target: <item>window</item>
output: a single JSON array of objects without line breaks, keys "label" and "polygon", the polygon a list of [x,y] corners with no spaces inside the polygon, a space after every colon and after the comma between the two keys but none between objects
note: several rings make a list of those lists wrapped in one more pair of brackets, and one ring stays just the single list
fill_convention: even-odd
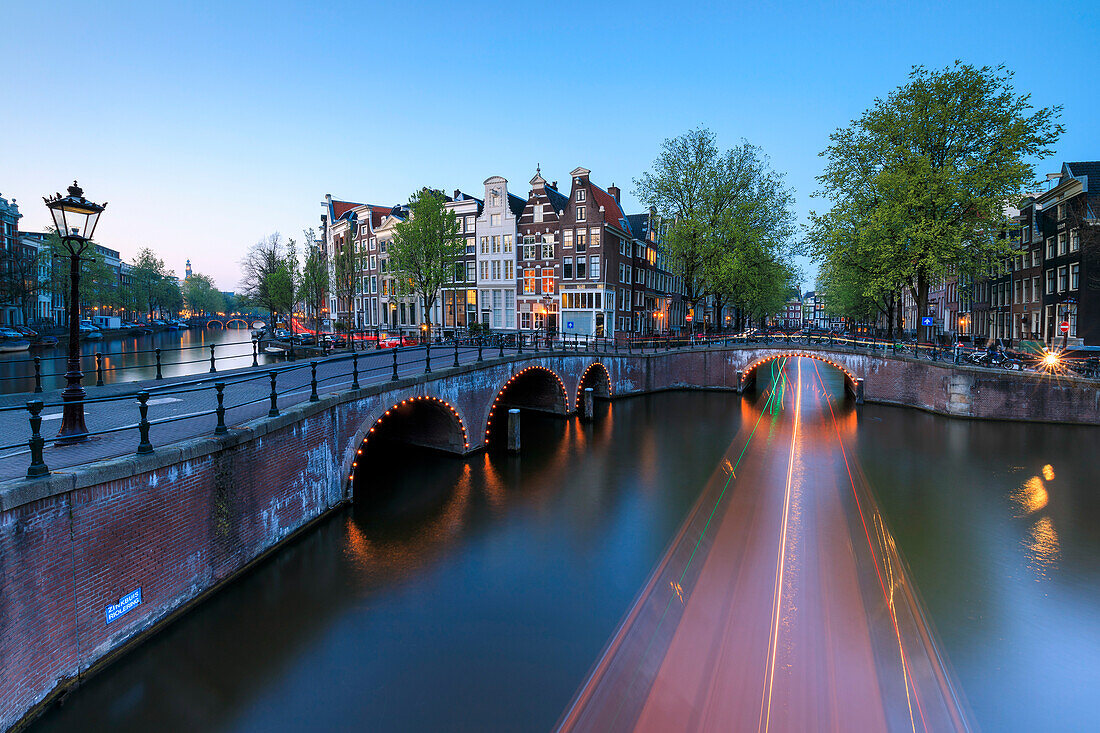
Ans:
[{"label": "window", "polygon": [[590,268],[589,275],[591,279],[599,280],[600,276],[600,256],[594,255],[589,258],[590,262],[588,267]]},{"label": "window", "polygon": [[530,260],[535,259],[536,255],[536,249],[535,245],[531,244],[524,244],[522,247],[522,259],[526,260]]},{"label": "window", "polygon": [[635,283],[645,283],[645,271],[641,268],[637,268],[636,273],[636,278]]},{"label": "window", "polygon": [[500,235],[494,235],[491,237],[492,247],[491,252],[494,254],[499,254],[501,251],[501,239]]},{"label": "window", "polygon": [[1036,267],[1040,266],[1040,249],[1035,249],[1031,251],[1031,267]]},{"label": "window", "polygon": [[370,255],[369,260],[369,269],[373,270],[377,269],[377,255]]},{"label": "window", "polygon": [[490,226],[495,227],[499,227],[501,224],[501,214],[495,213],[490,215]]},{"label": "window", "polygon": [[482,236],[480,242],[481,240],[481,250],[480,250],[482,254],[489,254],[489,238],[486,236]]},{"label": "window", "polygon": [[529,330],[532,328],[531,323],[531,312],[520,312],[520,328],[524,330]]},{"label": "window", "polygon": [[1075,229],[1070,232],[1069,252],[1076,252],[1080,250],[1080,243],[1079,230]]},{"label": "window", "polygon": [[552,240],[548,241],[544,241],[542,245],[542,259],[546,259],[548,260],[554,258],[554,245]]},{"label": "window", "polygon": [[496,328],[503,328],[502,297],[502,291],[498,289],[491,290],[492,296],[492,325]]},{"label": "window", "polygon": [[466,239],[466,254],[471,255],[476,253],[476,239],[471,237]]},{"label": "window", "polygon": [[581,222],[586,221],[586,207],[582,206],[578,206],[576,209],[577,214],[576,217],[576,221]]},{"label": "window", "polygon": [[541,272],[542,276],[542,292],[546,294],[553,294],[555,287],[555,280],[553,268],[543,268]]},{"label": "window", "polygon": [[1052,236],[1052,238],[1047,239],[1047,251],[1046,255],[1047,259],[1053,259],[1055,256],[1055,240]]},{"label": "window", "polygon": [[536,270],[533,268],[523,270],[523,294],[537,294],[537,285]]},{"label": "window", "polygon": [[369,240],[369,250],[374,252],[377,248],[377,241],[376,237],[371,237]]},{"label": "window", "polygon": [[1074,263],[1069,266],[1069,290],[1079,290],[1079,271],[1080,263]]},{"label": "window", "polygon": [[487,280],[489,275],[489,262],[484,260],[480,262],[480,279]]},{"label": "window", "polygon": [[1055,275],[1055,271],[1052,269],[1047,269],[1046,272],[1046,294],[1054,294]]},{"label": "window", "polygon": [[587,257],[578,256],[576,259],[576,279],[586,279],[587,265]]},{"label": "window", "polygon": [[563,248],[568,249],[572,249],[573,245],[573,229],[565,229],[563,235]]},{"label": "window", "polygon": [[466,270],[465,263],[461,262],[454,262],[454,269],[453,280],[459,282],[463,281]]},{"label": "window", "polygon": [[515,278],[514,267],[514,262],[511,260],[504,260],[504,277],[506,280],[513,281]]},{"label": "window", "polygon": [[503,249],[504,253],[513,253],[513,235],[509,234],[505,234],[503,237]]},{"label": "window", "polygon": [[467,262],[466,265],[467,270],[467,274],[466,281],[476,281],[476,264],[473,262]]},{"label": "window", "polygon": [[582,202],[586,201],[586,191],[583,189],[578,189],[576,193],[576,202]]},{"label": "window", "polygon": [[544,218],[544,211],[543,204],[536,204],[534,207],[534,222],[539,223],[543,222]]},{"label": "window", "polygon": [[1022,240],[1025,242],[1031,242],[1031,233],[1030,226],[1028,226],[1023,229],[1022,236]]},{"label": "window", "polygon": [[1032,300],[1037,303],[1040,299],[1040,278],[1036,276],[1032,278]]},{"label": "window", "polygon": [[1064,232],[1058,235],[1058,254],[1063,255],[1067,253],[1068,239],[1067,234]]},{"label": "window", "polygon": [[587,229],[581,228],[576,230],[576,252],[586,252],[587,234]]},{"label": "window", "polygon": [[1063,292],[1067,290],[1068,282],[1068,269],[1066,266],[1058,267],[1058,276],[1057,280],[1058,288],[1058,292]]},{"label": "window", "polygon": [[505,311],[504,314],[504,328],[513,328],[515,324],[515,308],[514,289],[503,290]]},{"label": "window", "polygon": [[499,280],[501,277],[501,269],[499,260],[493,260],[491,269],[492,273],[492,280]]},{"label": "window", "polygon": [[563,270],[562,279],[573,279],[573,262],[572,257],[564,257],[563,260]]},{"label": "window", "polygon": [[589,230],[589,245],[594,248],[600,246],[600,228],[594,227]]},{"label": "window", "polygon": [[468,216],[464,218],[466,222],[465,231],[468,233],[474,232],[475,230],[476,217],[472,216]]},{"label": "window", "polygon": [[1061,220],[1065,218],[1066,212],[1066,206],[1064,202],[1062,202],[1057,204],[1057,220]]},{"label": "window", "polygon": [[372,294],[377,293],[377,276],[372,275],[370,279],[370,291]]},{"label": "window", "polygon": [[626,240],[620,239],[619,242],[619,247],[620,255],[624,255],[624,256],[628,254]]}]

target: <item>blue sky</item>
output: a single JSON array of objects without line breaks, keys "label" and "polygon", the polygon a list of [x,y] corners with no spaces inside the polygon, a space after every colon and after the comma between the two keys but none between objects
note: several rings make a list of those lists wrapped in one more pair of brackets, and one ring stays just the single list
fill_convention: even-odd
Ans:
[{"label": "blue sky", "polygon": [[372,203],[398,203],[422,185],[480,193],[483,179],[499,173],[522,196],[538,163],[547,179],[565,180],[578,164],[592,170],[595,183],[621,186],[628,210],[640,210],[631,181],[651,164],[662,139],[705,124],[728,146],[743,138],[762,147],[795,191],[799,217],[821,202],[810,199],[828,135],[905,80],[912,64],[942,67],[957,59],[976,64],[1005,64],[1016,72],[1015,84],[1040,106],[1064,104],[1065,135],[1039,172],[1056,171],[1061,160],[1100,159],[1100,96],[1095,89],[1100,2],[812,2],[680,4],[540,3],[263,3],[9,2],[0,11],[7,29],[0,52],[5,101],[0,120],[0,193],[20,200],[25,230],[44,227],[47,213],[40,199],[78,177],[90,198],[110,201],[97,238],[130,258],[141,245],[153,246],[179,274],[187,257],[226,290],[237,287],[237,264],[248,245],[274,231],[301,239],[301,229],[318,224],[323,194]]}]

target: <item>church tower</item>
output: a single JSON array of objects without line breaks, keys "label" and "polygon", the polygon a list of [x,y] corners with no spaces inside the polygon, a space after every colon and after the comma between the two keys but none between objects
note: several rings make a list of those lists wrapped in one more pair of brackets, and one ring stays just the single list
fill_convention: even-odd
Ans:
[{"label": "church tower", "polygon": [[192,269],[190,260],[188,259],[185,266],[185,279],[189,279],[192,274]]}]

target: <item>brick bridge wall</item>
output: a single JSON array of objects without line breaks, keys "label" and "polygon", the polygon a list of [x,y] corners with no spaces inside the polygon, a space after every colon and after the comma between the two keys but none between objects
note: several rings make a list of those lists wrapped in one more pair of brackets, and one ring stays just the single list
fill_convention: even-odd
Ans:
[{"label": "brick bridge wall", "polygon": [[[32,481],[18,480],[0,484],[0,731],[32,716],[33,709],[250,565],[287,538],[349,498],[350,472],[360,443],[386,411],[403,400],[430,398],[452,410],[459,430],[444,447],[470,452],[481,448],[492,411],[512,376],[531,367],[552,372],[561,384],[542,379],[565,393],[565,410],[575,410],[582,381],[614,396],[681,388],[736,389],[738,372],[749,374],[760,363],[795,350],[738,347],[650,354],[569,354],[512,356],[333,395],[285,410],[279,418],[258,420],[228,434],[160,448],[151,456],[129,456]],[[1094,386],[1076,379],[1049,383],[1028,375],[942,367],[931,363],[801,346],[796,352],[832,363],[864,382],[866,400],[912,406],[956,416],[1100,424],[1100,398]],[[140,586],[142,603],[108,624],[104,609]],[[499,404],[523,402],[506,394]]]}]

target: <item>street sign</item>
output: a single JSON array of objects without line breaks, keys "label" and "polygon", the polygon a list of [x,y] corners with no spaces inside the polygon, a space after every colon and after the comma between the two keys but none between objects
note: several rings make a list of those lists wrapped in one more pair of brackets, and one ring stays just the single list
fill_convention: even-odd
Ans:
[{"label": "street sign", "polygon": [[567,322],[566,323],[566,328],[571,329],[575,328],[574,327],[574,323],[573,321],[569,321]]},{"label": "street sign", "polygon": [[934,316],[921,316],[921,326],[933,326],[934,322]]},{"label": "street sign", "polygon": [[105,609],[106,623],[110,623],[114,620],[130,611],[142,602],[142,597],[141,588],[139,587],[122,597],[117,604],[108,605]]},{"label": "street sign", "polygon": [[1069,322],[1064,321],[1060,324],[1059,328],[1062,333],[1068,333],[1070,326]]}]

